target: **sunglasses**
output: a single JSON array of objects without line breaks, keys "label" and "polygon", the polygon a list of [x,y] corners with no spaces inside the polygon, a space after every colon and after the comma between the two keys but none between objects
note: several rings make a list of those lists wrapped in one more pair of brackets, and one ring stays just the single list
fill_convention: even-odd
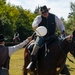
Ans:
[{"label": "sunglasses", "polygon": [[48,10],[44,10],[46,11],[42,12],[43,15],[45,13],[48,12]]}]

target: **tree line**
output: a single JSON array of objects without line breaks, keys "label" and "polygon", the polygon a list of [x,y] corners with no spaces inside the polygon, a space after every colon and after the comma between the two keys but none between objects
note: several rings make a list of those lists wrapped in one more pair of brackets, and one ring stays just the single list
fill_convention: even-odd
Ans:
[{"label": "tree line", "polygon": [[[24,9],[20,6],[11,5],[10,3],[6,4],[6,0],[0,0],[0,33],[4,34],[7,39],[8,37],[8,41],[12,41],[13,37],[15,31],[18,31],[19,32],[21,41],[22,41],[32,34],[33,33],[32,26],[32,22],[36,16],[37,15],[38,15],[39,10],[39,6],[35,8],[35,10],[33,14],[30,10]],[[75,3],[72,3],[71,1],[70,6],[71,12],[69,12],[68,19],[67,21],[63,20],[65,19],[61,17],[60,19],[62,20],[65,26],[67,34],[71,34],[71,33],[75,28]]]}]

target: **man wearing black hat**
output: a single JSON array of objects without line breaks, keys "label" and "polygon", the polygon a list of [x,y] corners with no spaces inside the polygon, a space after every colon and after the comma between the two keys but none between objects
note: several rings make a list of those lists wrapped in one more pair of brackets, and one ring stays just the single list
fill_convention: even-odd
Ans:
[{"label": "man wearing black hat", "polygon": [[[49,13],[50,8],[47,8],[45,5],[41,7],[40,7],[40,13],[41,15],[39,15],[34,19],[33,24],[32,24],[33,30],[36,30],[36,29],[38,26],[45,26],[47,28],[47,34],[43,38],[42,37],[37,37],[35,45],[34,44],[33,51],[32,50],[31,57],[32,57],[32,60],[31,61],[27,68],[28,70],[34,71],[36,66],[36,61],[37,61],[37,52],[38,52],[38,50],[45,43],[45,41],[51,41],[49,40],[50,37],[56,38],[55,31],[56,31],[56,27],[58,27],[61,33],[61,35],[63,31],[65,31],[65,28],[63,24],[57,16],[51,13]],[[44,38],[44,39],[43,39]]]},{"label": "man wearing black hat", "polygon": [[9,47],[5,47],[4,44],[5,44],[5,40],[3,34],[0,34],[0,75],[9,75],[9,64],[10,58],[13,53],[18,50],[24,46],[30,41],[31,41],[32,37],[31,36],[26,39],[26,40],[19,44],[14,46]]}]

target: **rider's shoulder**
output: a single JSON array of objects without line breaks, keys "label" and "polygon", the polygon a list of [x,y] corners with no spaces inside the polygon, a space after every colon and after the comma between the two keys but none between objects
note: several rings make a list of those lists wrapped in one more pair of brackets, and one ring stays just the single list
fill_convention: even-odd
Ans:
[{"label": "rider's shoulder", "polygon": [[36,18],[41,18],[41,15],[37,15],[39,16],[36,16]]},{"label": "rider's shoulder", "polygon": [[56,15],[52,13],[48,13],[51,15],[56,16]]},{"label": "rider's shoulder", "polygon": [[40,20],[41,22],[42,18],[41,15],[37,15],[39,16],[36,16],[35,20]]}]

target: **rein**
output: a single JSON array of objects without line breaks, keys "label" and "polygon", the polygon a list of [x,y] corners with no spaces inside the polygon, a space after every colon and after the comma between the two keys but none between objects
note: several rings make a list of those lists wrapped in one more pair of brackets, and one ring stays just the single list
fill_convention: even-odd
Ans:
[{"label": "rein", "polygon": [[[60,45],[59,43],[58,45],[60,48],[65,57],[69,59],[68,60],[74,64],[75,64],[75,62],[70,59],[65,53],[63,50],[63,49]],[[70,40],[69,43],[72,43],[71,46],[72,44],[72,49],[74,49],[73,44],[73,42],[74,41]]]}]

